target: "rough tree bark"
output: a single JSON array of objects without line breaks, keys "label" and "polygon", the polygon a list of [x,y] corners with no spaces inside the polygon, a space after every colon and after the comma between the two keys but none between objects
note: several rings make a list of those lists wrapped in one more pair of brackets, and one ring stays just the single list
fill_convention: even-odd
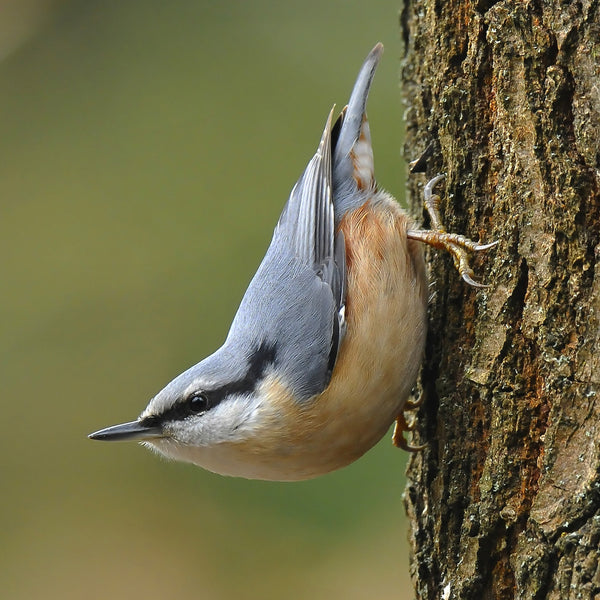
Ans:
[{"label": "rough tree bark", "polygon": [[[427,442],[426,450],[411,457],[405,503],[410,518],[411,572],[419,599],[537,599],[600,598],[600,351],[600,274],[594,270],[600,253],[600,1],[518,0],[406,0],[400,24],[405,46],[402,88],[409,108],[405,157],[414,159],[431,143],[433,151],[427,163],[427,177],[443,171],[448,177],[440,185],[441,207],[448,229],[483,241],[500,240],[499,246],[473,258],[475,273],[490,287],[480,292],[460,282],[449,258],[437,253],[430,255],[433,283],[428,342],[421,382],[424,403],[419,412],[414,443]],[[417,207],[425,175],[412,175],[411,202]]]}]

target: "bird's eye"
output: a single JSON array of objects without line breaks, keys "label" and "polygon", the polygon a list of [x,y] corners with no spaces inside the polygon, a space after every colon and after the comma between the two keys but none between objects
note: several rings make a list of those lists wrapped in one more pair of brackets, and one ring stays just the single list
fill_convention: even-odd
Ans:
[{"label": "bird's eye", "polygon": [[205,412],[208,408],[209,404],[206,395],[202,393],[194,393],[188,400],[188,405],[191,412],[196,414],[198,413]]}]

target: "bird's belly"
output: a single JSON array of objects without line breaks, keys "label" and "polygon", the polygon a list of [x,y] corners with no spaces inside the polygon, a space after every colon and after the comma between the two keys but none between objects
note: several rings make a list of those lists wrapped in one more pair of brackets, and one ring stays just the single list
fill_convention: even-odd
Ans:
[{"label": "bird's belly", "polygon": [[383,197],[374,206],[369,203],[347,215],[340,224],[345,236],[348,274],[346,311],[347,331],[341,347],[329,387],[301,410],[288,442],[298,459],[296,470],[297,476],[314,476],[345,466],[358,458],[379,441],[402,410],[416,381],[423,354],[426,332],[427,285],[421,246],[406,238],[408,217],[393,200]]}]

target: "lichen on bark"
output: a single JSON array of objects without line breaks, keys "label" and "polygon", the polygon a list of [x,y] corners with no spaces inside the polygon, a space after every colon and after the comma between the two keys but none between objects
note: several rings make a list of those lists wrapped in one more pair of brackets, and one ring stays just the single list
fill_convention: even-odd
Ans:
[{"label": "lichen on bark", "polygon": [[[598,1],[562,2],[551,0],[490,2],[406,0],[400,22],[405,52],[402,75],[407,112],[406,159],[411,160],[433,143],[427,176],[445,171],[442,210],[448,229],[485,242],[498,238],[499,246],[473,259],[476,272],[490,286],[481,292],[467,287],[456,275],[449,257],[430,254],[432,289],[428,343],[420,383],[424,400],[415,441],[427,442],[427,449],[411,458],[405,504],[410,518],[411,572],[418,598],[520,598],[527,599],[600,598],[600,352],[600,273],[595,273],[600,250],[600,8]],[[410,177],[411,206],[417,207],[425,176]]]}]

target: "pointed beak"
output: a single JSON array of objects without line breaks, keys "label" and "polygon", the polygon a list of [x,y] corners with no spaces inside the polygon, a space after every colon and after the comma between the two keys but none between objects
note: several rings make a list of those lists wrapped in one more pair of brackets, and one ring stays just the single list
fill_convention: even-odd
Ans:
[{"label": "pointed beak", "polygon": [[134,421],[105,428],[88,435],[89,439],[108,441],[141,441],[163,437],[163,433],[161,427],[157,426],[148,426],[139,421]]}]

